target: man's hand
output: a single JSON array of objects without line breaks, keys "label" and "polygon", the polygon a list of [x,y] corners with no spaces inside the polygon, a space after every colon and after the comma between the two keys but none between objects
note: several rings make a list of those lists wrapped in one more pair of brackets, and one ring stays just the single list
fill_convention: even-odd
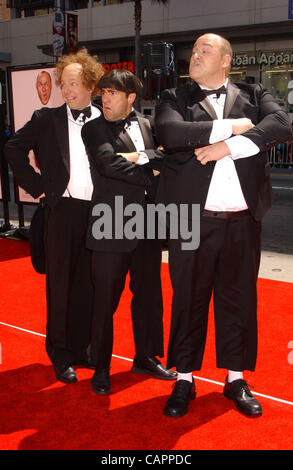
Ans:
[{"label": "man's hand", "polygon": [[229,148],[225,142],[223,141],[222,141],[197,149],[194,150],[194,153],[198,161],[203,165],[210,161],[216,161],[221,159],[230,154],[230,152]]},{"label": "man's hand", "polygon": [[157,176],[161,173],[158,171],[153,169],[153,172],[154,176]]},{"label": "man's hand", "polygon": [[232,134],[235,135],[239,135],[254,127],[254,125],[249,118],[239,118],[237,119],[231,119],[232,125]]},{"label": "man's hand", "polygon": [[120,153],[116,154],[119,155],[126,159],[127,161],[131,162],[136,163],[139,157],[139,154],[136,152],[129,152],[127,153]]}]

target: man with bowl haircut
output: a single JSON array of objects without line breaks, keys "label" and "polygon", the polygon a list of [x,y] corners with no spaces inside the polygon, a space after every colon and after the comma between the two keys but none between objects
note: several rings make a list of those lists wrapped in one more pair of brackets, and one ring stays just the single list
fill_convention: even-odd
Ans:
[{"label": "man with bowl haircut", "polygon": [[[98,394],[109,394],[111,387],[109,370],[113,345],[113,317],[123,291],[128,270],[130,275],[130,289],[133,295],[131,309],[136,354],[133,363],[132,371],[151,375],[159,379],[173,380],[177,377],[175,371],[167,370],[155,356],[163,357],[163,326],[162,319],[163,311],[160,272],[161,264],[161,241],[156,239],[142,239],[128,237],[126,233],[117,237],[114,230],[111,237],[96,236],[95,225],[97,208],[106,205],[110,208],[113,220],[117,219],[116,202],[118,196],[122,200],[123,208],[135,204],[142,208],[145,214],[147,203],[154,199],[157,174],[155,168],[158,163],[149,121],[133,109],[134,102],[142,87],[140,80],[132,73],[126,70],[114,70],[103,76],[99,83],[102,96],[103,115],[85,125],[82,131],[82,135],[89,158],[94,187],[92,209],[86,246],[93,251],[94,304],[91,349],[95,373],[92,379],[92,390]],[[117,230],[124,232],[123,220]]]}]

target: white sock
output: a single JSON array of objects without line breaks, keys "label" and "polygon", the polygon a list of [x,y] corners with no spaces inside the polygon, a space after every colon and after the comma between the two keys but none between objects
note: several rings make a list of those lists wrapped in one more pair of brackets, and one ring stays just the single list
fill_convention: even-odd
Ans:
[{"label": "white sock", "polygon": [[192,382],[193,378],[192,376],[192,372],[188,373],[181,373],[177,372],[177,381],[180,380],[185,380],[191,382]]},{"label": "white sock", "polygon": [[236,380],[243,379],[243,372],[239,371],[230,371],[229,369],[228,374],[228,381],[229,383]]}]

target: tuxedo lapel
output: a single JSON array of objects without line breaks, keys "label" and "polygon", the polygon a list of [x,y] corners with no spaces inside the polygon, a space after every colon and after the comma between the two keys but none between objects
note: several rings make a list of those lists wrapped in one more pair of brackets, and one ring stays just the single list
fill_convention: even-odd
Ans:
[{"label": "tuxedo lapel", "polygon": [[213,120],[217,120],[218,118],[215,111],[208,98],[206,97],[201,101],[199,103],[211,117]]},{"label": "tuxedo lapel", "polygon": [[[135,152],[136,148],[134,144],[127,131],[116,126],[114,122],[107,121],[108,125],[110,125],[114,133],[117,137],[123,144],[123,146],[127,148],[127,152]],[[151,127],[147,119],[138,115],[137,116],[139,125],[142,135],[146,149],[154,147],[152,136]]]},{"label": "tuxedo lapel", "polygon": [[[193,104],[194,105],[196,106],[199,104],[209,115],[213,120],[217,119],[217,116],[208,98],[204,95],[199,86],[195,83],[194,83],[191,88],[191,92]],[[191,106],[191,111],[192,109],[193,106]]]},{"label": "tuxedo lapel", "polygon": [[224,109],[223,113],[223,117],[224,119],[228,117],[234,104],[237,97],[240,91],[240,89],[232,84],[233,83],[228,82],[227,88],[227,92]]},{"label": "tuxedo lapel", "polygon": [[135,152],[136,150],[135,146],[128,133],[126,130],[120,130],[118,134],[118,137],[123,143],[126,147],[128,152]]},{"label": "tuxedo lapel", "polygon": [[[228,117],[239,93],[241,90],[230,82],[228,82],[227,88],[227,92],[224,109],[223,114],[224,119]],[[201,99],[202,94],[199,87],[193,87],[193,91],[196,101],[198,100],[199,105],[206,111],[213,120],[218,119],[216,113],[213,108],[207,96]]]},{"label": "tuxedo lapel", "polygon": [[68,129],[67,112],[66,103],[60,107],[55,109],[52,114],[52,117],[56,135],[57,139],[57,143],[65,166],[70,175],[70,163],[69,144]]}]

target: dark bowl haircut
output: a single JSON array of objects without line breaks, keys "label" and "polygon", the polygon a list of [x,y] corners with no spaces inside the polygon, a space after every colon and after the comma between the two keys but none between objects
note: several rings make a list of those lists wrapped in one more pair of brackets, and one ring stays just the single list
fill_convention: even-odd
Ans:
[{"label": "dark bowl haircut", "polygon": [[119,91],[125,92],[127,96],[131,93],[139,94],[142,90],[143,86],[141,82],[138,77],[128,70],[124,70],[114,69],[103,76],[100,80],[98,86],[100,90],[108,88],[113,88]]}]

